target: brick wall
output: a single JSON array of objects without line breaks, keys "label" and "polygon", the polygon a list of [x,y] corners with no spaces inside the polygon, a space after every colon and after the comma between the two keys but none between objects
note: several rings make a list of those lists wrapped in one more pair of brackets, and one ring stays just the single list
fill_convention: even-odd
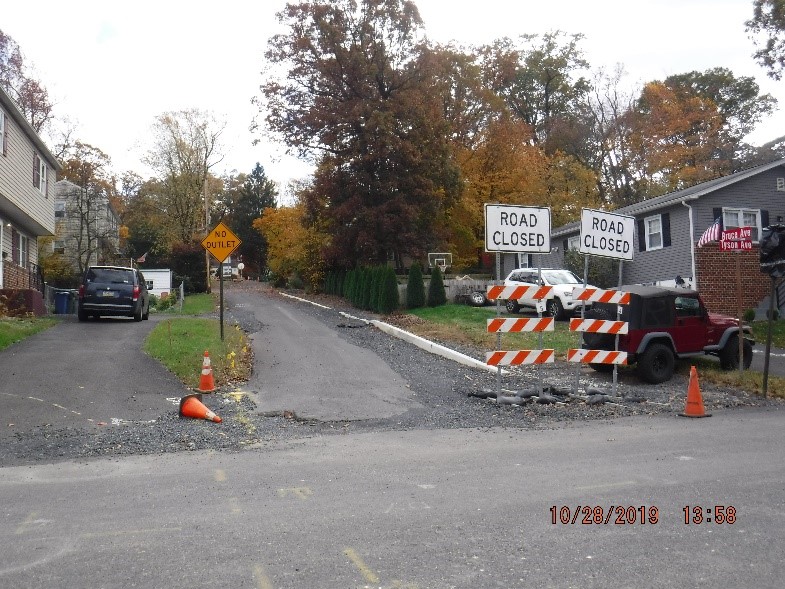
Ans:
[{"label": "brick wall", "polygon": [[18,265],[6,260],[3,265],[3,283],[0,288],[15,289],[25,289],[30,287],[29,272]]},{"label": "brick wall", "polygon": [[696,269],[698,280],[697,288],[707,307],[710,311],[732,316],[738,316],[736,259],[739,260],[741,271],[741,289],[742,311],[758,308],[761,302],[770,294],[771,284],[770,277],[760,271],[759,259],[759,246],[753,245],[752,251],[738,252],[721,251],[718,243],[710,243],[700,248],[696,248]]}]

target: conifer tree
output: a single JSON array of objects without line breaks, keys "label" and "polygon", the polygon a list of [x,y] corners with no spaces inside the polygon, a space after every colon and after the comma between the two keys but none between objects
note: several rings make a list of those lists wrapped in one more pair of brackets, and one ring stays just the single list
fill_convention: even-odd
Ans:
[{"label": "conifer tree", "polygon": [[438,266],[435,266],[432,271],[428,294],[428,307],[434,307],[446,304],[447,300],[441,271]]},{"label": "conifer tree", "polygon": [[388,266],[382,268],[379,284],[379,290],[378,311],[384,314],[388,314],[394,311],[398,308],[400,303],[399,298],[397,277],[393,268]]},{"label": "conifer tree", "polygon": [[406,294],[406,307],[410,309],[419,308],[425,306],[426,298],[422,270],[419,263],[414,263],[410,269],[408,279]]}]

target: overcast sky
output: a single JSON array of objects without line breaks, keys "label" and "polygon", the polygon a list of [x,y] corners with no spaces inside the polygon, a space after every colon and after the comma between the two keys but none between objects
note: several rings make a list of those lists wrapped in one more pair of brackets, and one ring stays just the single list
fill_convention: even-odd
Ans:
[{"label": "overcast sky", "polygon": [[[256,113],[250,99],[258,93],[266,41],[276,29],[275,13],[284,6],[285,0],[223,0],[216,2],[169,0],[108,1],[104,0],[37,0],[34,8],[18,1],[0,10],[0,28],[20,45],[28,63],[48,89],[58,117],[70,119],[76,126],[78,138],[107,152],[117,171],[131,170],[148,175],[141,161],[149,146],[150,127],[162,112],[195,108],[209,111],[227,124],[223,137],[225,157],[215,172],[250,172],[258,160],[272,179],[285,185],[289,179],[308,174],[309,167],[283,155],[283,147],[265,144],[254,147],[248,127]],[[673,74],[722,66],[731,69],[736,76],[754,76],[762,90],[777,97],[783,107],[749,138],[756,145],[785,134],[785,84],[770,80],[751,58],[754,47],[744,31],[744,21],[752,16],[752,0],[483,0],[416,0],[429,38],[440,43],[454,40],[466,44],[489,43],[499,37],[558,30],[585,35],[581,47],[593,68],[625,65],[630,87]]]}]

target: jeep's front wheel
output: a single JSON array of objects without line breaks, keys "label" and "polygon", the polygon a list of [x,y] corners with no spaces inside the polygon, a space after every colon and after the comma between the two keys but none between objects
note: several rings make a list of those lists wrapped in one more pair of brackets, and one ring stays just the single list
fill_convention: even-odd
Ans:
[{"label": "jeep's front wheel", "polygon": [[[720,351],[719,355],[721,367],[726,370],[734,370],[739,368],[739,349],[738,334],[729,338],[724,348]],[[749,369],[752,359],[752,346],[749,341],[745,339],[743,345],[744,368]]]},{"label": "jeep's front wheel", "polygon": [[640,356],[637,363],[637,370],[640,378],[646,382],[653,384],[658,384],[667,381],[672,378],[674,372],[675,362],[675,358],[672,351],[668,346],[661,343],[652,343]]}]

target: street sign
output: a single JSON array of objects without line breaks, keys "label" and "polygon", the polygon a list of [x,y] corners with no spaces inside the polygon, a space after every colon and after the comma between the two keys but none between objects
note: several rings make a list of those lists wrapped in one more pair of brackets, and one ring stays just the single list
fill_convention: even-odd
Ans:
[{"label": "street sign", "polygon": [[752,251],[751,227],[739,227],[721,231],[720,251]]},{"label": "street sign", "polygon": [[202,246],[220,263],[223,263],[239,246],[242,242],[223,222],[219,222],[208,234],[201,242]]},{"label": "street sign", "polygon": [[550,208],[542,207],[531,207],[512,205],[501,205],[485,204],[485,252],[550,253],[551,213]]},{"label": "street sign", "polygon": [[580,253],[632,261],[634,252],[633,243],[635,223],[635,217],[616,214],[582,208],[580,239],[579,249]]}]

